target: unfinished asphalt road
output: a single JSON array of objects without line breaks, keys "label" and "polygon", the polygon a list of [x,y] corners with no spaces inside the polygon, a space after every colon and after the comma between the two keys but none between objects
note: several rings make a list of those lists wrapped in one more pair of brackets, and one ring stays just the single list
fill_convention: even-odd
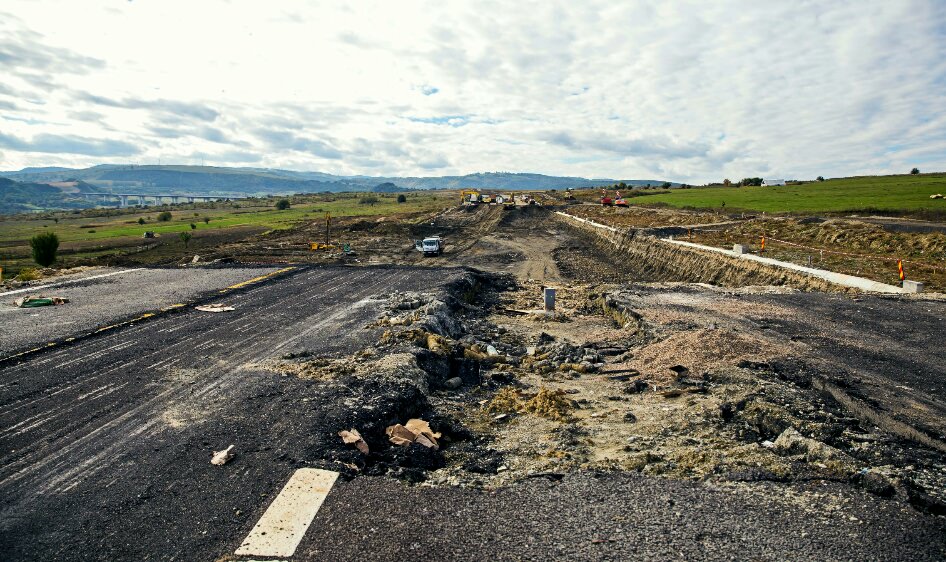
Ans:
[{"label": "unfinished asphalt road", "polygon": [[[222,546],[234,540],[271,495],[321,434],[317,385],[254,369],[252,364],[268,357],[303,351],[349,351],[364,344],[373,332],[360,329],[378,314],[369,297],[403,288],[435,288],[457,274],[446,270],[328,268],[302,271],[224,300],[237,310],[219,314],[190,310],[128,327],[30,357],[20,363],[0,369],[0,551],[5,559],[200,559],[227,550]],[[209,465],[211,451],[235,444],[241,460],[221,469]]]},{"label": "unfinished asphalt road", "polygon": [[[320,381],[281,376],[257,367],[263,359],[301,352],[350,352],[372,341],[379,330],[361,329],[377,315],[375,296],[397,290],[434,290],[462,274],[452,269],[385,268],[309,268],[222,299],[237,309],[221,315],[188,310],[110,332],[0,368],[0,549],[4,560],[212,560],[231,556],[296,469],[320,463],[317,453],[339,428],[337,409],[360,396],[356,388],[349,394],[330,393]],[[862,559],[879,558],[940,559],[944,552],[942,525],[902,505],[850,491],[850,505],[833,520],[814,519],[804,505],[792,504],[790,488],[721,489],[717,486],[634,476],[568,476],[559,484],[541,479],[494,491],[410,487],[388,479],[362,478],[337,484],[297,550],[295,560],[563,559],[674,558]],[[235,444],[236,459],[221,468],[209,464],[211,452]]]},{"label": "unfinished asphalt road", "polygon": [[[165,307],[187,302],[212,292],[227,288],[276,271],[274,267],[236,267],[232,268],[97,268],[78,275],[36,283],[34,288],[26,288],[0,293],[0,358],[28,348],[44,345],[49,342],[81,334]],[[61,306],[22,309],[13,305],[13,300],[27,295],[47,295],[67,298],[71,302]]]}]

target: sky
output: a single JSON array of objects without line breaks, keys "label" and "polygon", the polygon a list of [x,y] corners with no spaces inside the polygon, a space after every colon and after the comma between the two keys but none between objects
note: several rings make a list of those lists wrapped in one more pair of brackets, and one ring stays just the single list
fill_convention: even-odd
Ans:
[{"label": "sky", "polygon": [[946,169],[946,2],[940,0],[595,1],[568,2],[412,1],[346,2],[174,0],[4,0],[0,6],[0,170],[45,166],[83,167],[102,163],[181,164],[264,167],[371,176],[440,176],[492,171],[529,172],[597,178],[658,179],[695,183],[752,177],[803,179]]}]

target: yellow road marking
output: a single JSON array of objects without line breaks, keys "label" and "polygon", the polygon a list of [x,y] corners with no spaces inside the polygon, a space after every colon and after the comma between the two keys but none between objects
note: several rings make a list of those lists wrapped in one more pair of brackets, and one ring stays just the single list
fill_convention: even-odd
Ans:
[{"label": "yellow road marking", "polygon": [[280,269],[261,276],[250,279],[227,287],[220,292],[224,292],[244,287],[246,286],[289,271],[296,269],[295,267],[289,267]]},{"label": "yellow road marking", "polygon": [[[157,312],[147,312],[135,318],[116,324],[99,327],[90,333],[96,334],[113,329],[129,325],[135,322],[156,316],[160,312],[164,312],[179,308],[186,307],[187,304],[177,303],[161,309]],[[286,267],[261,276],[256,277],[228,287],[218,292],[223,293],[261,281],[276,275],[296,269],[295,267]],[[0,362],[14,359],[37,352],[49,347],[55,346],[59,342],[50,342],[42,346],[31,349],[6,357],[0,358]],[[77,339],[74,337],[70,337],[62,341],[71,342]],[[117,273],[123,273],[136,270],[127,270]]]}]

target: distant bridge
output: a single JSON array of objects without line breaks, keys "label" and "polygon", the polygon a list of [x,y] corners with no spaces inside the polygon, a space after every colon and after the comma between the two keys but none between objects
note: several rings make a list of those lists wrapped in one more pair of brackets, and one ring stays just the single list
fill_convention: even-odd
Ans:
[{"label": "distant bridge", "polygon": [[156,204],[161,204],[168,200],[173,204],[184,202],[193,203],[196,201],[215,201],[228,199],[228,197],[222,196],[208,196],[192,195],[170,194],[150,194],[128,193],[106,193],[87,192],[80,194],[88,198],[98,197],[104,199],[118,199],[120,207],[128,207],[130,202],[135,201],[130,204],[145,205],[148,200],[152,201]]}]

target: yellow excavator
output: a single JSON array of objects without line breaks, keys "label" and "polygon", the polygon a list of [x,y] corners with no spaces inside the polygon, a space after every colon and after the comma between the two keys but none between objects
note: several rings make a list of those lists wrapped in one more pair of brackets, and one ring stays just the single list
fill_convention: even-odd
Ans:
[{"label": "yellow excavator", "polygon": [[461,190],[460,194],[461,196],[461,205],[476,205],[480,203],[480,193],[475,190]]}]

